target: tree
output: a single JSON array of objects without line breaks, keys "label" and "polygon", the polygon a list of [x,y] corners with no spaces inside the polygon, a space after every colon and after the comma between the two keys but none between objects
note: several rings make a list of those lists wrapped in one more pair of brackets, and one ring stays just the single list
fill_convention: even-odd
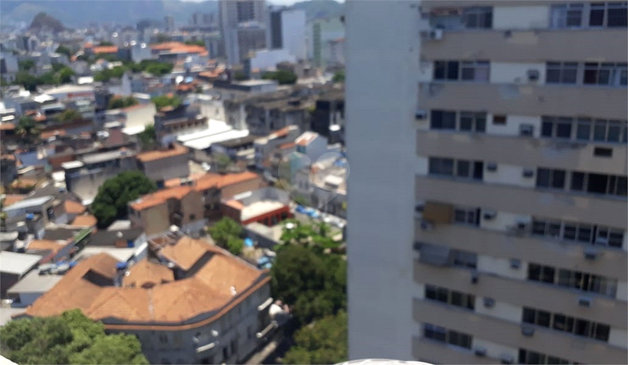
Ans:
[{"label": "tree", "polygon": [[194,45],[202,47],[205,47],[205,43],[201,40],[189,40],[184,42],[186,43],[184,44],[189,45]]},{"label": "tree", "polygon": [[294,72],[286,70],[280,70],[273,72],[267,72],[262,75],[262,79],[269,79],[277,81],[281,85],[291,84],[295,84],[298,78]]},{"label": "tree", "polygon": [[[331,227],[327,224],[323,222],[306,224],[298,220],[287,220],[283,222],[284,228],[280,239],[285,244],[293,244],[306,245],[322,249],[339,247],[340,243],[333,240],[330,235],[331,231]],[[287,229],[290,225],[291,229]]]},{"label": "tree", "polygon": [[234,79],[237,81],[243,81],[248,79],[248,77],[245,72],[239,70],[234,72]]},{"label": "tree", "polygon": [[124,108],[135,105],[139,104],[138,100],[131,96],[124,97],[116,96],[115,96],[110,99],[107,109],[117,109]]},{"label": "tree", "polygon": [[100,47],[109,46],[114,46],[114,44],[110,42],[104,41],[102,42],[100,42],[99,45]]},{"label": "tree", "polygon": [[339,310],[346,310],[346,261],[337,255],[326,255],[299,245],[287,245],[279,250],[271,271],[271,289],[273,297],[283,300],[287,304],[293,306],[293,312],[295,320],[302,325],[310,322],[315,319],[334,314]]},{"label": "tree", "polygon": [[332,81],[335,83],[344,83],[345,81],[345,72],[343,71],[337,71],[334,75]]},{"label": "tree", "polygon": [[22,61],[18,62],[18,69],[24,71],[29,71],[35,67],[36,65],[35,61],[30,59],[29,59]]},{"label": "tree", "polygon": [[68,58],[68,59],[72,56],[72,52],[69,48],[62,45],[59,45],[56,50],[55,52],[57,53],[66,55]]},{"label": "tree", "polygon": [[347,360],[348,356],[347,350],[348,346],[348,319],[346,311],[339,311],[335,316],[327,316],[297,331],[294,336],[295,344],[286,354],[282,362],[286,364],[330,364],[339,363]]},{"label": "tree", "polygon": [[156,133],[154,125],[147,125],[144,130],[138,134],[138,139],[140,143],[141,150],[151,150],[157,147],[157,140]]},{"label": "tree", "polygon": [[154,43],[162,43],[169,42],[171,41],[171,37],[165,34],[159,33],[161,34],[157,34],[156,38],[156,42]]},{"label": "tree", "polygon": [[160,109],[169,106],[175,108],[182,104],[181,103],[181,98],[175,95],[160,95],[162,96],[157,96],[152,98],[151,100],[155,105],[157,109]]},{"label": "tree", "polygon": [[111,224],[114,220],[127,217],[127,207],[128,203],[139,198],[141,196],[152,192],[156,190],[157,186],[142,173],[138,171],[128,171],[119,174],[115,177],[106,180],[99,190],[91,206],[91,209],[98,222],[97,223],[98,228],[105,228]]},{"label": "tree", "polygon": [[58,114],[55,118],[57,122],[62,123],[69,123],[78,120],[82,120],[83,118],[80,112],[77,111],[77,110],[69,108]]},{"label": "tree", "polygon": [[14,84],[21,85],[27,90],[30,91],[36,91],[39,84],[38,78],[32,75],[25,71],[19,71],[16,73],[16,77],[14,83]]},{"label": "tree", "polygon": [[41,130],[37,124],[32,118],[27,116],[22,116],[18,121],[16,128],[16,133],[22,142],[26,144],[31,144],[39,137]]},{"label": "tree", "polygon": [[59,82],[63,84],[66,83],[70,83],[72,80],[72,76],[76,75],[75,74],[73,70],[71,68],[67,67],[62,67],[57,73],[58,78]]},{"label": "tree", "polygon": [[99,322],[95,322],[88,318],[79,310],[75,309],[64,313],[59,316],[27,319],[20,319],[9,322],[6,326],[0,329],[0,341],[3,355],[16,363],[31,364],[149,364],[141,352],[141,346],[138,340],[134,336],[122,334],[112,335],[106,335],[103,324]]},{"label": "tree", "polygon": [[208,228],[208,232],[217,245],[226,249],[235,255],[239,255],[243,248],[243,241],[241,238],[242,227],[235,221],[228,217],[224,217],[211,227]]},{"label": "tree", "polygon": [[144,69],[144,71],[149,73],[152,75],[156,76],[160,76],[168,74],[172,71],[173,67],[173,65],[166,63],[154,62],[156,63],[149,63]]}]

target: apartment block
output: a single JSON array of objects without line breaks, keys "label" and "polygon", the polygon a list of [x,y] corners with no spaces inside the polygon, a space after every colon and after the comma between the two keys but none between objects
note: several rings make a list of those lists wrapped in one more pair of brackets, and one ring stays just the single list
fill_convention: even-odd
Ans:
[{"label": "apartment block", "polygon": [[[624,364],[628,355],[627,194],[627,34],[628,8],[627,2],[507,1],[420,1],[383,5],[378,2],[347,2],[347,143],[351,172],[348,184],[349,358],[388,357],[434,363]],[[370,29],[376,18],[380,26]]]}]

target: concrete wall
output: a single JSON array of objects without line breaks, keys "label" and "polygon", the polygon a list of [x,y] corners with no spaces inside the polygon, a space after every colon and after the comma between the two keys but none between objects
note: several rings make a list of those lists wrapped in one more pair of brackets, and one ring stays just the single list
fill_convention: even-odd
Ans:
[{"label": "concrete wall", "polygon": [[540,5],[538,6],[497,6],[493,8],[493,29],[543,29],[548,27],[549,23],[550,7],[546,5]]},{"label": "concrete wall", "polygon": [[306,58],[306,42],[305,37],[306,15],[304,10],[291,9],[289,10],[282,11],[281,16],[282,40],[283,48],[299,60],[302,60]]},{"label": "concrete wall", "polygon": [[[414,208],[412,177],[415,165],[414,141],[408,136],[414,133],[414,117],[418,99],[416,81],[419,65],[419,30],[420,16],[417,2],[347,1],[345,5],[346,23],[346,81],[345,85],[347,126],[346,136],[347,154],[352,168],[348,181],[348,273],[349,359],[382,358],[413,360],[412,335],[419,335],[419,325],[411,320],[412,306],[412,247],[413,237],[412,220]],[[395,67],[382,67],[383,63]]]},{"label": "concrete wall", "polygon": [[179,155],[142,163],[143,165],[143,171],[148,178],[154,181],[166,180],[175,178],[188,177],[190,173],[188,162],[188,154]]}]

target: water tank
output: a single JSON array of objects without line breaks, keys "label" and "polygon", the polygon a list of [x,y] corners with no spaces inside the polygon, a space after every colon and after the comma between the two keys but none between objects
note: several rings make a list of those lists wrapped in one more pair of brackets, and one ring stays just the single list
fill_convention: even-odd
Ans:
[{"label": "water tank", "polygon": [[128,265],[127,264],[126,262],[120,262],[116,264],[116,270],[119,271],[124,271],[126,270]]}]

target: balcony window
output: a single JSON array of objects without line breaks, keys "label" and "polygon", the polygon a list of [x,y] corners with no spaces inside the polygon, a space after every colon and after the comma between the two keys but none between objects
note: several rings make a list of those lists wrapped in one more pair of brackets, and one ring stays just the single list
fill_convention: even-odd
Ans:
[{"label": "balcony window", "polygon": [[522,322],[533,324],[554,329],[555,330],[572,333],[579,336],[588,337],[607,342],[609,337],[610,327],[607,325],[593,322],[573,317],[569,317],[559,313],[552,313],[536,309],[524,307],[522,318]]},{"label": "balcony window", "polygon": [[547,356],[547,355],[524,349],[519,349],[519,364],[571,364],[567,360],[552,356]]},{"label": "balcony window", "polygon": [[444,343],[468,349],[471,349],[472,338],[473,337],[467,334],[447,329],[443,327],[438,326],[427,323],[423,324],[423,334],[425,338],[427,338]]},{"label": "balcony window", "polygon": [[574,62],[546,62],[546,83],[551,84],[577,84],[578,67],[578,63]]},{"label": "balcony window", "polygon": [[542,282],[546,283],[553,284],[555,280],[555,274],[556,270],[553,267],[534,264],[530,264],[528,268],[528,280]]},{"label": "balcony window", "polygon": [[459,61],[435,61],[434,66],[434,80],[448,80],[455,81],[459,79]]},{"label": "balcony window", "polygon": [[473,7],[471,8],[464,9],[463,14],[463,20],[464,24],[467,29],[492,29],[492,21],[493,11],[492,7]]},{"label": "balcony window", "polygon": [[455,207],[454,212],[454,222],[457,223],[475,226],[479,226],[480,216],[480,208],[469,208]]},{"label": "balcony window", "polygon": [[432,110],[431,113],[430,124],[431,122],[431,129],[440,130],[456,130],[456,112],[452,111]]},{"label": "balcony window", "polygon": [[565,182],[566,174],[565,170],[555,169],[537,168],[537,179],[536,186],[541,188],[564,189],[565,187]]},{"label": "balcony window", "polygon": [[567,4],[553,5],[551,9],[551,13],[550,26],[553,28],[578,28],[582,26],[583,24],[584,3],[573,3],[571,4]]},{"label": "balcony window", "polygon": [[577,241],[594,245],[614,247],[621,248],[623,245],[624,231],[607,227],[575,222],[564,222],[533,217],[532,222],[532,234],[548,238],[565,240],[570,241]]},{"label": "balcony window", "polygon": [[543,116],[542,121],[541,136],[544,137],[553,138],[570,139],[572,132],[573,118],[559,117],[555,117]]},{"label": "balcony window", "polygon": [[584,84],[595,85],[620,86],[626,86],[628,81],[626,77],[627,69],[627,63],[606,63],[588,62],[584,64],[584,73],[583,82]]},{"label": "balcony window", "polygon": [[425,298],[430,300],[437,301],[448,304],[464,308],[473,310],[474,308],[475,297],[471,295],[441,287],[429,285],[425,285]]},{"label": "balcony window", "polygon": [[461,63],[461,79],[464,81],[487,82],[489,81],[490,67],[490,61],[465,61]]},{"label": "balcony window", "polygon": [[611,28],[616,27],[627,27],[627,22],[628,10],[626,2],[602,2],[598,3],[590,3],[589,24],[590,27],[607,27]]},{"label": "balcony window", "polygon": [[445,158],[429,157],[429,173],[435,175],[454,176],[454,160],[450,158]]},{"label": "balcony window", "polygon": [[460,112],[460,131],[479,132],[485,132],[486,128],[486,113],[480,112],[481,113],[469,112]]}]

